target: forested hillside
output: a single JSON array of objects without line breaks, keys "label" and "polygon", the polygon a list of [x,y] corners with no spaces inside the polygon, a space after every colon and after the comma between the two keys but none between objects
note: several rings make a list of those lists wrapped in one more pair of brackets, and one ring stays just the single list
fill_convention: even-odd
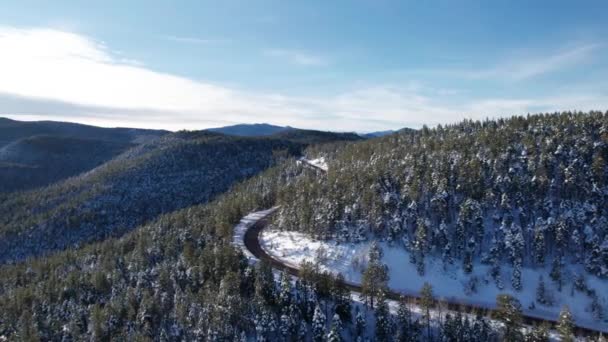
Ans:
[{"label": "forested hillside", "polygon": [[[514,337],[523,341],[524,335],[518,330],[522,324],[516,301],[509,297],[501,297],[501,320],[508,323],[505,330],[491,324],[488,319],[481,316],[445,313],[439,318],[416,314],[417,303],[400,300],[397,311],[390,310],[382,288],[378,290],[374,308],[351,302],[349,290],[341,283],[342,277],[318,272],[312,264],[305,264],[297,281],[293,282],[285,275],[275,278],[269,264],[261,263],[253,266],[230,244],[233,226],[247,213],[275,205],[283,190],[298,179],[313,171],[292,160],[288,161],[238,185],[209,204],[194,206],[165,215],[121,237],[12,265],[0,265],[0,337],[10,340],[158,340],[162,341],[201,340],[209,341],[256,340],[329,341],[374,339],[380,341],[425,341],[437,338],[453,341],[491,342]],[[548,326],[540,326],[525,333],[527,340],[548,341]],[[561,336],[572,337],[572,321],[564,318]],[[431,309],[432,287],[427,285],[428,300],[419,307]]]},{"label": "forested hillside", "polygon": [[133,146],[154,140],[169,132],[158,130],[135,129],[125,128],[106,128],[62,122],[44,121],[25,122],[0,118],[0,192],[22,191],[45,186],[89,170],[104,163]]},{"label": "forested hillside", "polygon": [[[608,276],[608,113],[594,112],[550,114],[479,122],[470,121],[413,132],[409,131],[342,147],[336,150],[318,149],[316,153],[324,156],[330,167],[326,177],[304,177],[292,185],[292,191],[285,191],[277,224],[278,229],[304,232],[318,238],[346,242],[354,242],[377,239],[404,250],[403,267],[413,263],[420,277],[426,277],[425,268],[438,262],[447,270],[457,268],[471,277],[462,280],[474,290],[481,282],[502,290],[532,292],[538,287],[540,294],[530,300],[547,307],[558,304],[561,290],[586,297],[586,315],[600,319],[605,317],[606,296],[604,292]],[[522,282],[522,268],[528,269],[527,274],[537,274],[533,281]],[[543,275],[547,285],[547,295],[543,283]]]},{"label": "forested hillside", "polygon": [[[412,308],[432,308],[433,284],[424,286],[425,299],[415,304],[402,301],[397,310],[389,310],[382,285],[377,288],[374,309],[351,303],[349,291],[333,275],[317,273],[316,265],[304,264],[298,281],[293,283],[283,275],[275,282],[269,265],[262,263],[253,268],[231,244],[233,226],[248,212],[283,205],[274,225],[344,242],[377,239],[413,252],[415,259],[402,261],[419,265],[419,258],[441,260],[447,248],[446,267],[464,267],[486,261],[485,255],[495,256],[490,265],[541,265],[532,236],[532,247],[528,247],[531,232],[517,226],[538,228],[529,215],[536,215],[548,225],[565,219],[569,235],[593,232],[601,242],[606,236],[604,222],[606,175],[592,171],[606,156],[606,118],[605,114],[538,116],[480,123],[472,122],[416,132],[405,132],[373,140],[310,147],[274,138],[231,138],[210,133],[180,132],[153,143],[140,145],[92,172],[44,190],[6,199],[3,206],[4,236],[53,241],[60,243],[72,233],[87,234],[87,227],[126,227],[119,223],[145,216],[149,221],[122,236],[60,252],[0,267],[0,335],[12,340],[268,340],[376,340],[424,341],[428,340],[465,341],[523,340],[520,303],[510,295],[496,298],[502,327],[491,325],[486,318],[450,313],[437,317],[412,312]],[[542,164],[547,183],[559,178],[556,168],[578,161],[589,166],[588,177],[577,177],[578,190],[567,192],[549,185],[528,190],[521,182]],[[545,263],[556,258],[576,262],[572,238],[560,253],[556,228],[543,228]],[[327,173],[308,167],[289,156],[304,152],[310,157],[324,156],[330,165]],[[573,318],[566,308],[560,316],[559,335],[571,338]],[[525,332],[527,340],[548,341],[546,325]],[[569,208],[593,208],[590,215],[560,217]],[[187,201],[208,201],[221,186],[232,189],[205,204],[193,205]],[[374,263],[382,263],[382,252],[376,246],[369,251]],[[16,239],[12,242],[26,251],[45,251]],[[260,173],[238,185],[228,186],[228,180],[243,179],[254,173]],[[458,254],[459,234],[465,234],[467,243]],[[474,174],[489,191],[476,191]],[[518,239],[520,228],[525,250],[508,240]],[[594,184],[585,197],[581,192],[585,184]],[[582,230],[574,220],[584,220],[589,228]],[[562,135],[568,127],[576,142]],[[591,250],[581,253],[581,266]],[[497,175],[509,178],[494,185]],[[500,239],[500,255],[492,251]],[[50,227],[61,240],[46,233]],[[73,220],[81,225],[66,225]]]},{"label": "forested hillside", "polygon": [[[164,216],[122,237],[18,264],[0,266],[0,336],[14,340],[79,340],[91,338],[95,340],[188,340],[239,337],[242,331],[254,331],[256,312],[262,314],[264,306],[254,307],[255,288],[274,286],[269,278],[269,267],[260,275],[247,265],[236,250],[229,245],[233,225],[248,211],[272,205],[277,187],[292,177],[287,173],[280,173],[276,167],[238,187],[211,204],[191,207]],[[273,141],[259,141],[269,144]]]},{"label": "forested hillside", "polygon": [[135,145],[129,142],[113,141],[52,136],[34,136],[18,140],[0,148],[0,192],[6,192],[30,189],[47,185],[92,169],[109,160]]},{"label": "forested hillside", "polygon": [[135,147],[107,163],[85,174],[36,191],[5,195],[0,201],[0,260],[5,262],[64,248],[126,232],[158,215],[207,201],[227,189],[233,182],[249,177],[274,164],[280,158],[299,153],[302,146],[285,140],[232,138],[210,133],[183,132],[167,136],[155,141]]}]

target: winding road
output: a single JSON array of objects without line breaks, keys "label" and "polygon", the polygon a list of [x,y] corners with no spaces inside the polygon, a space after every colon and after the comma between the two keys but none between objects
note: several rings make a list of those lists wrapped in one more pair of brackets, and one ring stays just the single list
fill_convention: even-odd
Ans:
[{"label": "winding road", "polygon": [[[246,249],[245,251],[248,256],[258,260],[263,260],[271,265],[274,269],[289,273],[290,275],[298,276],[299,272],[298,268],[288,265],[267,253],[262,247],[260,243],[260,234],[264,228],[266,228],[270,222],[270,218],[277,208],[276,207],[262,212],[261,217],[256,219],[249,219],[251,224],[245,224],[241,229],[245,228],[241,235],[235,238],[235,243]],[[493,318],[497,318],[497,311],[491,308],[477,306],[455,300],[450,299],[441,301],[447,305],[447,309],[451,311],[470,312],[475,312],[487,317]],[[597,337],[601,332],[606,333],[608,329],[601,330],[594,328],[577,325],[575,329],[576,336],[589,337]],[[554,327],[557,322],[555,321],[529,315],[523,315],[523,320],[526,325],[536,325],[544,323],[548,323]],[[389,290],[387,297],[393,300],[398,300],[401,298],[415,302],[419,300],[419,296],[405,295],[395,291]],[[360,285],[344,281],[342,284],[352,292],[360,295],[362,289]]]}]

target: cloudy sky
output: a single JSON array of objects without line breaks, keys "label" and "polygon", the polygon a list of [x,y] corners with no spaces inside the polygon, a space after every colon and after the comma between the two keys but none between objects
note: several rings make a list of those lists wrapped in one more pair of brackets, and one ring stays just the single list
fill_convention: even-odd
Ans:
[{"label": "cloudy sky", "polygon": [[61,120],[108,126],[127,126],[172,129],[199,129],[239,123],[265,122],[305,128],[361,132],[454,122],[468,117],[473,119],[560,110],[608,110],[608,1],[458,1],[326,0],[118,1],[21,0],[3,4],[0,13],[0,115],[23,120]]}]

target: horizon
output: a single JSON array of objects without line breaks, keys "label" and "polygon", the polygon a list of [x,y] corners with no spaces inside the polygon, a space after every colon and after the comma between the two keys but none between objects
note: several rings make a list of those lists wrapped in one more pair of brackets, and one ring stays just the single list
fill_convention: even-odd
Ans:
[{"label": "horizon", "polygon": [[28,0],[5,5],[0,17],[0,116],[22,121],[65,121],[104,127],[123,127],[174,130],[197,130],[258,122],[308,129],[363,133],[455,123],[465,119],[480,120],[547,112],[608,110],[608,25],[602,15],[608,11],[608,2],[585,0],[585,6],[564,1],[489,3],[462,2],[406,3],[391,0],[288,3],[275,0],[266,0],[254,3],[238,0],[215,3],[208,1],[186,1],[177,6],[159,1],[109,1],[97,4]]}]

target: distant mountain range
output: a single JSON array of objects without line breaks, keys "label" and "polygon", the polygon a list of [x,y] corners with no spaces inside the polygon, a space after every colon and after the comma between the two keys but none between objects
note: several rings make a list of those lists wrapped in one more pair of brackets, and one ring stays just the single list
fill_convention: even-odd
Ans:
[{"label": "distant mountain range", "polygon": [[282,132],[294,129],[286,125],[286,127],[273,125],[264,123],[259,123],[257,124],[239,124],[235,125],[216,128],[207,129],[208,131],[238,136],[267,136]]},{"label": "distant mountain range", "polygon": [[[296,131],[301,129],[285,126],[278,126],[265,123],[258,123],[256,124],[240,124],[216,128],[206,129],[209,131],[238,136],[267,136],[288,131]],[[358,134],[364,138],[372,138],[379,137],[395,133],[402,130],[386,130],[384,131],[380,131]]]},{"label": "distant mountain range", "polygon": [[395,133],[396,132],[398,132],[394,130],[385,130],[387,131],[382,131],[372,132],[364,134],[362,134],[363,137],[368,138],[372,138],[379,137]]},{"label": "distant mountain range", "polygon": [[[0,118],[0,193],[27,190],[49,185],[91,170],[138,146],[148,146],[157,139],[170,133],[163,130],[157,130],[126,128],[105,128],[66,122],[45,121],[27,122]],[[329,142],[339,140],[353,141],[368,138],[373,138],[393,133],[395,131],[384,131],[365,134],[329,132],[299,129],[287,126],[278,126],[265,123],[244,124],[208,129],[203,132],[243,137],[270,137],[305,144]],[[194,131],[181,134],[199,134]]]},{"label": "distant mountain range", "polygon": [[120,142],[138,143],[145,139],[158,137],[168,133],[168,131],[160,130],[138,129],[130,128],[106,128],[67,122],[45,121],[34,121],[30,122],[13,120],[0,117],[0,148],[20,139],[41,135],[61,137],[92,139]]}]

